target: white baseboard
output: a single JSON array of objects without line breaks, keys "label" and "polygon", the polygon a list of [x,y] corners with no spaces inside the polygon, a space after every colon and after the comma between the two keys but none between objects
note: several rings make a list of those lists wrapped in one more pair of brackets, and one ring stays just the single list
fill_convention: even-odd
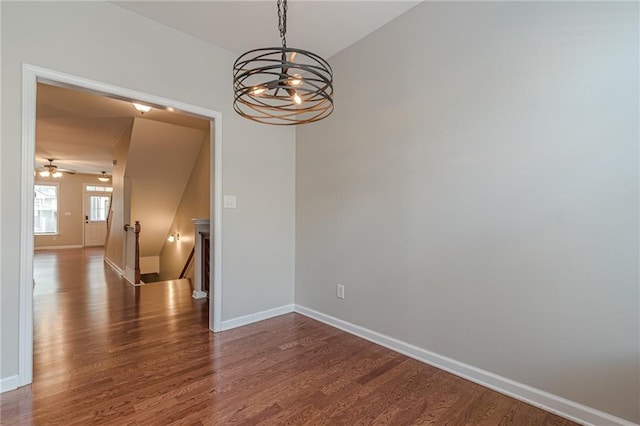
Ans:
[{"label": "white baseboard", "polygon": [[83,248],[83,246],[81,245],[57,245],[55,246],[42,246],[34,247],[34,251],[47,250],[51,250],[70,249],[74,249]]},{"label": "white baseboard", "polygon": [[202,291],[194,290],[192,294],[192,298],[196,299],[200,299],[205,298],[208,296],[208,293],[204,291]]},{"label": "white baseboard", "polygon": [[0,393],[2,393],[13,390],[18,388],[19,382],[19,376],[17,375],[16,375],[0,379]]},{"label": "white baseboard", "polygon": [[109,266],[117,273],[121,276],[123,275],[123,270],[120,268],[114,263],[109,259],[106,257],[104,257],[104,262]]},{"label": "white baseboard", "polygon": [[300,305],[295,305],[294,310],[299,313],[400,353],[478,384],[581,424],[589,426],[639,426],[634,423],[552,394],[509,379],[421,348],[399,340],[342,320]]},{"label": "white baseboard", "polygon": [[251,314],[227,320],[223,320],[221,323],[221,331],[223,331],[250,324],[256,322],[293,312],[294,308],[294,304],[290,304]]},{"label": "white baseboard", "polygon": [[136,284],[136,283],[126,276],[126,274],[123,274],[122,277],[124,280],[133,286],[137,287],[140,286],[146,285],[146,283],[142,281],[139,281],[141,282]]}]

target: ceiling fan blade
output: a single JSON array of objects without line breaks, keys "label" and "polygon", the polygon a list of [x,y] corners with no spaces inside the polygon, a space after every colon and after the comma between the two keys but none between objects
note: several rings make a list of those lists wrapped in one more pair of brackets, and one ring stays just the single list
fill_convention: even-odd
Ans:
[{"label": "ceiling fan blade", "polygon": [[57,171],[62,172],[69,174],[76,174],[76,170],[64,168],[61,168],[56,165],[52,164],[56,159],[47,158],[48,164],[46,163],[41,166],[42,167],[37,167],[36,170],[46,170],[52,173]]},{"label": "ceiling fan blade", "polygon": [[61,168],[57,168],[57,171],[64,172],[70,174],[76,174],[76,170],[70,169]]}]

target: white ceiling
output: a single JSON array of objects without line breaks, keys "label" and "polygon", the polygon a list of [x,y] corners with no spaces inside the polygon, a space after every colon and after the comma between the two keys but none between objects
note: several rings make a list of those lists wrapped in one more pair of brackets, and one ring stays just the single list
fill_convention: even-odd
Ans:
[{"label": "white ceiling", "polygon": [[[238,54],[254,48],[280,46],[276,0],[250,1],[241,0],[231,1],[119,1],[115,4],[173,28]],[[287,46],[304,49],[328,58],[361,39],[419,3],[421,1],[385,1],[289,0],[287,19]]]},{"label": "white ceiling", "polygon": [[[112,147],[125,129],[139,113],[127,102],[77,90],[39,84],[37,93],[36,166],[41,167],[48,158],[53,158],[55,165],[85,173],[95,173],[112,170]],[[233,1],[135,1],[113,2],[117,5],[238,54],[254,48],[280,46],[276,0],[253,1],[237,0]],[[328,58],[364,37],[419,3],[421,1],[381,1],[289,0],[287,38],[288,46],[302,48]],[[145,114],[144,118],[196,128],[208,128],[209,122],[184,115],[155,109]]]}]

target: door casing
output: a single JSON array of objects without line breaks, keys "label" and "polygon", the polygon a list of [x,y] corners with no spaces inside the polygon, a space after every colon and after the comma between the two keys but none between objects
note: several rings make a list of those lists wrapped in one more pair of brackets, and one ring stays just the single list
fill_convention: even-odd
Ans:
[{"label": "door casing", "polygon": [[222,294],[222,141],[222,113],[217,111],[125,88],[23,63],[22,74],[22,137],[21,164],[21,211],[25,213],[20,216],[20,245],[19,344],[18,387],[32,383],[33,377],[33,262],[34,252],[33,229],[33,202],[34,179],[33,169],[35,153],[36,106],[37,82],[88,91],[128,101],[135,100],[161,108],[171,109],[199,116],[210,121],[210,141],[211,147],[210,166],[210,188],[213,188],[213,195],[210,199],[210,221],[213,225],[214,247],[210,254],[210,262],[213,266],[213,300],[209,305],[209,330],[216,332],[221,330]]}]

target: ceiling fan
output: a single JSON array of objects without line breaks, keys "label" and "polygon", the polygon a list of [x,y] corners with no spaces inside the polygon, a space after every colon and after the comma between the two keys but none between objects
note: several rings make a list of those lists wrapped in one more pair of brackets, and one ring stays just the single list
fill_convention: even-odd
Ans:
[{"label": "ceiling fan", "polygon": [[44,165],[37,173],[42,177],[47,177],[60,178],[63,172],[70,174],[75,174],[76,172],[75,170],[60,168],[53,164],[54,159],[46,159],[50,163]]}]

